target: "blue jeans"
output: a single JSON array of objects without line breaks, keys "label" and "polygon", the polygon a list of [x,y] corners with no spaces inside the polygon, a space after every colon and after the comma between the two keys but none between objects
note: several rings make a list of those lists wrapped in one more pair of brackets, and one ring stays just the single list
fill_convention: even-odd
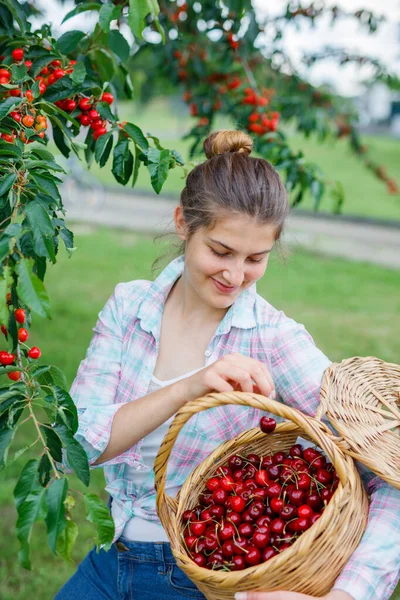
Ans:
[{"label": "blue jeans", "polygon": [[108,552],[101,550],[97,553],[95,547],[91,550],[79,566],[76,572],[56,595],[55,600],[185,600],[189,598],[205,600],[205,597],[177,565],[170,548],[170,544],[165,542],[144,542],[128,541],[122,537]]}]

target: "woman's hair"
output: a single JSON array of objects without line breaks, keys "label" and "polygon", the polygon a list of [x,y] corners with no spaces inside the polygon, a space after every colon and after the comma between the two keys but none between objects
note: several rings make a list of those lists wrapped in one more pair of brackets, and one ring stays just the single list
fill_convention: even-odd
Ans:
[{"label": "woman's hair", "polygon": [[[188,230],[188,240],[199,228],[212,229],[218,220],[227,216],[245,215],[254,218],[258,224],[271,223],[275,228],[275,240],[278,241],[283,230],[284,223],[289,211],[289,205],[285,188],[278,174],[270,163],[264,159],[249,156],[252,150],[252,138],[244,132],[235,130],[221,130],[210,133],[202,145],[208,160],[196,166],[188,175],[185,186],[181,193],[180,201]],[[179,247],[179,256],[185,252],[185,241]],[[153,264],[154,268],[160,259]]]}]

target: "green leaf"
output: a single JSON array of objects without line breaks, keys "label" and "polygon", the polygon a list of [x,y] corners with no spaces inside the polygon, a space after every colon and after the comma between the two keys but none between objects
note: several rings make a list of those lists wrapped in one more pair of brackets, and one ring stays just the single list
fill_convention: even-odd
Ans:
[{"label": "green leaf", "polygon": [[[112,133],[111,131],[106,134],[102,136],[100,136],[96,142],[95,147],[95,159],[99,164],[106,150],[106,146],[111,138],[111,148],[112,146]],[[109,155],[110,151],[109,150],[108,155]],[[107,155],[106,161],[108,159]]]},{"label": "green leaf", "polygon": [[106,505],[102,502],[100,498],[94,494],[85,494],[84,498],[87,514],[87,519],[97,527],[97,545],[105,545],[105,549],[108,550],[111,546],[115,531],[114,522]]},{"label": "green leaf", "polygon": [[30,459],[24,466],[13,492],[17,511],[20,506],[32,492],[40,488],[37,477],[39,461],[38,459]]},{"label": "green leaf", "polygon": [[158,193],[161,191],[162,187],[166,180],[168,175],[169,170],[170,156],[170,151],[166,149],[159,152],[159,158],[157,162],[149,162],[148,167],[151,177],[151,181],[153,189]]},{"label": "green leaf", "polygon": [[46,52],[43,55],[35,59],[32,64],[30,71],[30,76],[34,78],[35,77],[36,77],[43,68],[49,64],[52,60],[57,59],[57,55],[50,52]]},{"label": "green leaf", "polygon": [[53,125],[53,138],[55,143],[57,147],[63,155],[67,158],[68,158],[71,152],[71,149],[67,142],[66,144],[66,139],[60,128],[55,125]]},{"label": "green leaf", "polygon": [[8,192],[11,187],[16,179],[16,173],[10,173],[9,175],[3,176],[0,180],[0,196],[1,196]]},{"label": "green leaf", "polygon": [[[102,118],[110,121],[114,123],[116,119],[114,115],[111,111],[109,104],[105,102],[98,102],[96,106],[96,108]],[[103,137],[105,136],[100,136]]]},{"label": "green leaf", "polygon": [[47,511],[46,522],[49,546],[53,553],[56,553],[57,544],[59,536],[65,528],[66,524],[65,513],[65,507],[64,503],[68,488],[68,482],[66,478],[53,480],[46,490]]},{"label": "green leaf", "polygon": [[104,32],[108,32],[110,27],[111,21],[118,19],[121,13],[122,6],[116,6],[112,3],[107,3],[102,5],[99,15],[99,24],[101,28]]},{"label": "green leaf", "polygon": [[93,2],[89,2],[85,4],[81,4],[77,6],[72,10],[66,14],[62,22],[60,23],[62,24],[69,19],[81,13],[86,11],[99,10],[101,6],[101,3]]},{"label": "green leaf", "polygon": [[53,388],[56,400],[57,400],[58,412],[60,417],[66,426],[71,430],[72,434],[75,434],[78,428],[78,417],[76,405],[68,392],[60,387],[56,385]]},{"label": "green leaf", "polygon": [[19,554],[19,559],[22,566],[28,569],[31,568],[29,556],[29,550],[30,540],[33,524],[41,517],[41,506],[45,491],[44,487],[32,491],[23,503],[21,503],[18,509],[18,517],[16,527],[16,533],[21,545],[21,548]]},{"label": "green leaf", "polygon": [[104,48],[93,50],[89,53],[93,59],[99,71],[100,75],[103,81],[111,81],[113,78],[118,68],[118,66],[113,55],[109,51]]},{"label": "green leaf", "polygon": [[21,64],[14,64],[11,66],[12,76],[12,80],[15,84],[16,83],[22,82],[25,78],[27,74],[27,67],[23,63]]},{"label": "green leaf", "polygon": [[27,20],[27,16],[23,7],[17,0],[4,0],[4,4],[6,4],[11,13],[18,24],[21,30],[20,34],[25,34],[25,32],[30,30],[30,26]]},{"label": "green leaf", "polygon": [[174,150],[172,150],[171,153],[171,155],[175,160],[178,165],[182,166],[186,163],[185,162],[182,156],[178,151]]},{"label": "green leaf", "polygon": [[56,261],[53,238],[54,236],[54,229],[49,216],[45,208],[39,203],[35,201],[32,201],[26,204],[25,209],[26,216],[32,231],[34,243],[34,249],[37,255],[49,258],[54,264]]},{"label": "green leaf", "polygon": [[129,0],[128,24],[132,32],[137,39],[141,39],[144,26],[144,21],[146,17],[151,11],[148,0]]},{"label": "green leaf", "polygon": [[133,167],[133,158],[132,154],[129,149],[129,143],[127,139],[123,139],[118,141],[118,142],[114,148],[113,157],[112,173],[117,181],[123,185],[126,185],[132,173]]},{"label": "green leaf", "polygon": [[129,57],[130,51],[130,47],[127,41],[123,35],[118,30],[114,29],[109,31],[108,40],[108,47],[119,57],[122,62],[126,62]]},{"label": "green leaf", "polygon": [[56,50],[64,54],[68,54],[72,52],[76,49],[80,42],[86,35],[84,32],[77,30],[73,30],[65,33],[57,40],[56,46]]},{"label": "green leaf", "polygon": [[9,447],[13,439],[16,430],[6,427],[5,427],[0,430],[0,467],[6,466]]},{"label": "green leaf", "polygon": [[71,77],[72,81],[76,84],[82,84],[85,79],[86,75],[86,69],[85,65],[83,61],[79,61],[74,67],[74,69],[72,73],[71,72]]},{"label": "green leaf", "polygon": [[39,482],[42,487],[46,487],[50,480],[52,475],[52,466],[48,457],[47,453],[43,453],[40,460],[38,472],[38,476]]},{"label": "green leaf", "polygon": [[62,463],[62,445],[61,441],[59,437],[53,429],[49,426],[41,426],[40,428],[42,432],[45,435],[48,448],[53,459],[58,462]]},{"label": "green leaf", "polygon": [[[4,118],[10,112],[15,108],[22,102],[22,98],[9,97],[1,101],[0,106],[0,119]],[[9,142],[7,145],[10,146]]]},{"label": "green leaf", "polygon": [[66,450],[66,456],[69,466],[74,470],[76,474],[83,483],[88,487],[90,480],[90,475],[88,459],[85,451],[81,444],[74,438],[70,430],[64,425],[55,425],[53,428],[61,439]]},{"label": "green leaf", "polygon": [[[59,100],[64,99],[79,91],[79,86],[73,82],[71,78],[67,76],[64,76],[46,89],[45,93],[43,94],[43,98],[49,103],[53,103]],[[54,105],[53,110],[55,110],[58,108]]]},{"label": "green leaf", "polygon": [[36,377],[37,381],[42,385],[57,385],[63,388],[67,388],[67,382],[66,378],[64,374],[57,366],[51,365],[49,370],[46,372],[41,374]]},{"label": "green leaf", "polygon": [[143,150],[148,150],[149,144],[141,129],[137,126],[131,123],[125,123],[123,130],[127,133],[130,138],[134,140],[137,145]]},{"label": "green leaf", "polygon": [[74,545],[78,535],[78,527],[76,523],[71,520],[67,520],[65,529],[61,533],[58,539],[57,548],[57,552],[66,560],[71,561],[71,551]]},{"label": "green leaf", "polygon": [[133,168],[133,172],[132,187],[134,187],[136,183],[141,162],[138,157],[139,150],[135,143],[134,143],[132,147],[133,158],[134,164]]},{"label": "green leaf", "polygon": [[42,281],[32,272],[33,260],[31,259],[21,259],[16,265],[16,271],[18,275],[18,280],[17,291],[20,299],[24,303],[33,311],[43,317],[50,317],[50,304],[48,294]]}]

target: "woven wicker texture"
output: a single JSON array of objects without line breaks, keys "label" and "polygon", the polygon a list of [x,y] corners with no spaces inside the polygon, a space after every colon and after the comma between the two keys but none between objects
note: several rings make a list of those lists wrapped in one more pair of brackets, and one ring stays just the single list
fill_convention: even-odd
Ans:
[{"label": "woven wicker texture", "polygon": [[[320,597],[330,591],[334,582],[359,543],[366,526],[368,511],[368,503],[365,491],[352,459],[343,453],[331,432],[324,424],[289,407],[260,395],[240,392],[228,393],[214,393],[186,404],[177,414],[161,446],[155,462],[155,485],[157,492],[157,508],[160,519],[171,543],[171,548],[178,565],[198,587],[208,600],[233,599],[235,592],[250,590],[284,590],[301,592]],[[265,563],[236,572],[214,571],[199,567],[188,556],[183,543],[183,527],[181,516],[185,510],[194,508],[198,501],[198,497],[205,487],[205,481],[213,474],[219,465],[225,463],[233,454],[255,452],[265,456],[279,450],[288,451],[299,436],[316,443],[334,464],[340,480],[338,487],[320,519],[289,548]],[[202,410],[228,404],[248,405],[288,419],[277,426],[272,434],[266,435],[257,428],[246,431],[232,440],[223,443],[191,473],[175,499],[165,494],[165,484],[168,461],[175,442],[181,429],[191,416]]]},{"label": "woven wicker texture", "polygon": [[400,488],[400,365],[385,362],[375,357],[354,357],[331,365],[325,372],[321,388],[321,402],[317,415],[319,419],[324,413],[343,439],[340,444],[345,452],[366,465],[377,474],[395,487]]}]

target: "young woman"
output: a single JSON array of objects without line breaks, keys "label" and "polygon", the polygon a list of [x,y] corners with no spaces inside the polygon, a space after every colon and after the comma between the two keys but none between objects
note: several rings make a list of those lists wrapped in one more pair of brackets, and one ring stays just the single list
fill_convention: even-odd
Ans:
[{"label": "young woman", "polygon": [[[226,130],[212,133],[204,143],[207,160],[191,171],[174,214],[176,231],[183,244],[181,255],[170,263],[154,281],[141,280],[118,284],[99,316],[86,357],[82,362],[70,392],[79,410],[78,440],[85,446],[91,465],[104,468],[115,526],[115,542],[110,552],[92,550],[55,598],[59,600],[147,600],[205,598],[175,563],[167,538],[156,514],[153,464],[161,442],[176,411],[187,402],[213,391],[227,392],[239,389],[275,397],[312,416],[317,408],[322,375],[331,361],[317,348],[305,328],[258,296],[255,284],[265,273],[270,253],[280,237],[288,210],[287,196],[279,176],[266,160],[250,157],[252,139],[242,132]],[[331,600],[388,600],[399,576],[400,538],[400,493],[364,469],[363,478],[371,497],[370,522],[363,540],[327,597]],[[249,407],[226,406],[201,412],[184,425],[169,462],[166,492],[175,496],[190,472],[220,443],[258,424],[262,413]],[[278,600],[292,600],[294,594],[282,592]]]}]

